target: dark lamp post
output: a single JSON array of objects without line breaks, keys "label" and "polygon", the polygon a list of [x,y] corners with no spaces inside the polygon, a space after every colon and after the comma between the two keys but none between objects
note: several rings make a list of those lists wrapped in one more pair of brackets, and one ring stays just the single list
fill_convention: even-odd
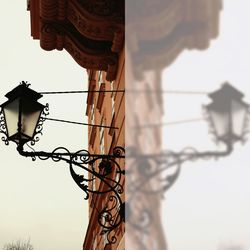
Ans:
[{"label": "dark lamp post", "polygon": [[27,142],[33,140],[36,132],[36,128],[38,124],[41,114],[45,107],[44,105],[43,105],[36,101],[43,96],[42,95],[28,88],[24,82],[5,95],[9,100],[1,105],[5,121],[7,140],[12,141],[22,145]]},{"label": "dark lamp post", "polygon": [[212,99],[212,103],[204,107],[207,111],[208,115],[212,128],[217,140],[231,145],[235,142],[239,140],[243,140],[246,130],[247,122],[247,118],[249,111],[249,105],[242,100],[244,96],[243,94],[226,82],[222,87],[222,88],[208,95]]}]

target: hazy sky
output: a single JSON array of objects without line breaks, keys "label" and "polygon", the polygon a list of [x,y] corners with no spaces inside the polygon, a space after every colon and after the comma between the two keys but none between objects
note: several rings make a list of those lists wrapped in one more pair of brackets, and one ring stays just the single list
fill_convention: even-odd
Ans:
[{"label": "hazy sky", "polygon": [[[241,244],[245,250],[250,249],[250,208],[249,157],[250,143],[243,146],[237,144],[232,156],[216,161],[200,161],[184,164],[182,174],[173,188],[167,193],[163,208],[163,217],[167,240],[171,250],[215,250],[222,244]],[[13,144],[6,146],[0,142],[1,163],[0,188],[1,205],[0,210],[0,249],[7,242],[30,238],[36,250],[59,250],[80,249],[84,239],[84,229],[87,225],[87,202],[83,200],[82,193],[72,180],[67,165],[63,163],[55,163],[49,160],[33,162],[18,155]],[[164,73],[163,84],[164,88],[192,91],[215,91],[224,81],[228,81],[246,94],[245,100],[250,102],[249,74],[250,70],[250,43],[249,22],[250,1],[244,0],[225,0],[221,20],[220,37],[211,43],[210,49],[204,52],[186,51]],[[85,70],[79,67],[67,52],[46,52],[41,49],[38,41],[33,41],[30,35],[29,14],[26,10],[26,1],[5,1],[1,9],[1,43],[0,76],[1,80],[0,97],[1,102],[5,101],[4,95],[23,80],[28,80],[36,91],[76,90],[86,89],[87,81]],[[86,128],[79,126],[59,124],[47,121],[44,126],[44,133],[36,147],[37,149],[50,150],[58,146],[66,146],[73,151],[87,147]],[[165,147],[179,150],[190,144],[201,151],[206,149],[217,150],[207,132],[208,128],[205,121],[165,128]],[[165,121],[173,121],[201,117],[201,105],[209,102],[206,96],[169,96],[166,97]],[[76,121],[84,121],[86,99],[81,95],[45,97],[41,99],[42,103],[50,102],[51,117],[66,119]]]},{"label": "hazy sky", "polygon": [[[229,244],[240,245],[246,250],[250,250],[250,184],[249,180],[250,174],[249,164],[250,160],[250,142],[243,145],[239,144],[235,145],[235,149],[231,156],[217,161],[211,160],[206,161],[200,160],[183,164],[183,170],[180,177],[175,185],[166,195],[163,208],[163,218],[167,241],[171,250],[217,250],[220,246]],[[206,51],[186,51],[164,72],[163,89],[212,92],[220,87],[223,82],[228,81],[245,94],[245,101],[250,103],[250,34],[249,30],[250,16],[250,2],[245,0],[234,1],[230,0],[225,0],[221,20],[219,37],[211,43],[211,47]],[[208,127],[206,122],[198,122],[166,127],[164,128],[165,148],[180,150],[187,146],[193,146],[198,150],[218,150],[217,146],[212,142],[212,136],[208,134]],[[165,95],[165,121],[176,121],[202,117],[201,106],[210,100],[204,95],[186,95]]]},{"label": "hazy sky", "polygon": [[[68,166],[64,163],[55,163],[49,160],[32,162],[31,159],[20,157],[15,149],[15,145],[11,143],[8,147],[0,142],[0,153],[1,157],[0,194],[1,203],[0,208],[0,250],[5,243],[23,239],[30,239],[36,250],[59,250],[81,249],[84,238],[84,231],[87,224],[87,202],[83,200],[83,193],[71,178]],[[38,91],[79,90],[86,89],[87,85],[86,71],[78,66],[68,53],[56,51],[48,52],[44,51],[40,48],[39,41],[33,40],[30,35],[30,21],[29,14],[26,10],[26,0],[21,1],[5,1],[0,11],[0,26],[2,33],[1,37],[0,58],[0,101],[4,102],[6,93],[18,85],[20,81],[25,80],[32,84],[31,88]],[[79,126],[46,121],[44,125],[44,132],[40,142],[36,144],[36,149],[46,150],[50,151],[58,146],[65,146],[73,151],[87,147],[87,137],[86,128]],[[48,102],[50,106],[50,117],[65,119],[83,122],[85,118],[86,98],[82,95],[66,95],[62,96],[45,96],[39,101],[44,104]]]}]

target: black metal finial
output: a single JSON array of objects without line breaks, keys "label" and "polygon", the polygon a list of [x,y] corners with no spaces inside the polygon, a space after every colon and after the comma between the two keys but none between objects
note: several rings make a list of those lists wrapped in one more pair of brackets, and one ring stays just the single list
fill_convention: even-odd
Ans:
[{"label": "black metal finial", "polygon": [[24,87],[28,87],[32,84],[28,84],[28,82],[26,81],[22,81],[21,80],[20,85],[26,86]]}]

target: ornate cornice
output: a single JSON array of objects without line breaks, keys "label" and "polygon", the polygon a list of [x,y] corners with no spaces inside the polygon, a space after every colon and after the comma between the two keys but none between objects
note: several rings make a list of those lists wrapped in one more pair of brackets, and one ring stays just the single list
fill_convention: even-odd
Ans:
[{"label": "ornate cornice", "polygon": [[124,45],[124,0],[53,0],[30,0],[31,4],[30,13],[31,11],[32,34],[34,39],[40,39],[40,44],[43,49],[48,51],[54,49],[61,50],[65,49],[74,59],[82,67],[95,70],[102,70],[107,72],[106,78],[110,81],[114,80],[116,76],[118,60],[118,55]]},{"label": "ornate cornice", "polygon": [[69,20],[81,34],[91,39],[108,41],[112,41],[113,43],[111,50],[115,52],[121,51],[123,45],[124,37],[124,24],[120,24],[116,22],[112,19],[97,18],[93,18],[87,11],[80,6],[77,2],[69,1],[67,11],[67,20]]},{"label": "ornate cornice", "polygon": [[77,0],[77,4],[78,3],[87,11],[92,15],[96,17],[104,17],[111,20],[114,20],[119,23],[123,23],[125,22],[125,18],[124,14],[125,4],[124,0],[105,0],[101,1],[97,0]]},{"label": "ornate cornice", "polygon": [[179,0],[172,1],[168,0],[144,1],[145,8],[141,8],[143,0],[139,0],[134,4],[128,0],[127,13],[128,21],[126,24],[126,40],[128,51],[130,52],[135,75],[139,78],[145,70],[161,70],[170,65],[184,49],[193,49],[204,50],[208,48],[211,40],[218,36],[219,18],[222,7],[221,0],[191,0],[187,1]]},{"label": "ornate cornice", "polygon": [[110,51],[108,42],[97,41],[91,40],[80,35],[76,35],[74,28],[69,25],[65,26],[66,25],[60,23],[46,22],[43,21],[41,27],[40,44],[43,49],[49,51],[55,49],[61,50],[64,49],[70,54],[79,65],[85,68],[89,69],[102,70],[107,72],[107,80],[113,80],[115,77],[117,69],[118,58],[117,54]]},{"label": "ornate cornice", "polygon": [[[45,21],[57,22],[58,21],[71,22],[79,32],[84,36],[90,39],[105,41],[112,41],[113,43],[111,50],[115,52],[118,52],[122,50],[124,39],[124,1],[119,0],[99,1],[89,1],[85,0],[81,1],[69,0],[41,0],[41,9],[40,11],[41,15],[41,19]],[[121,12],[123,6],[123,16]]]}]

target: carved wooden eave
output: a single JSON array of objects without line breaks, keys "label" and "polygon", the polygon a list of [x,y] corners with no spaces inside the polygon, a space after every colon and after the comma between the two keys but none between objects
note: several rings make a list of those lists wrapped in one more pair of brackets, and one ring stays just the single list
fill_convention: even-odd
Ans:
[{"label": "carved wooden eave", "polygon": [[117,70],[119,53],[122,49],[124,45],[124,0],[30,0],[29,7],[31,18],[31,34],[34,39],[39,39],[41,48],[48,51],[56,49],[61,50],[65,49],[75,60],[81,66],[87,69],[98,70],[102,70],[107,72],[106,78],[110,81],[115,79]]},{"label": "carved wooden eave", "polygon": [[218,36],[219,18],[222,7],[222,0],[190,0],[186,1],[180,0],[170,1],[166,0],[144,1],[144,8],[140,8],[140,4],[143,0],[138,0],[137,5],[131,3],[131,7],[128,3],[127,9],[126,36],[127,46],[132,58],[133,67],[135,75],[140,78],[142,73],[147,70],[160,70],[170,65],[184,49],[193,49],[204,50],[208,48],[211,40]]}]

